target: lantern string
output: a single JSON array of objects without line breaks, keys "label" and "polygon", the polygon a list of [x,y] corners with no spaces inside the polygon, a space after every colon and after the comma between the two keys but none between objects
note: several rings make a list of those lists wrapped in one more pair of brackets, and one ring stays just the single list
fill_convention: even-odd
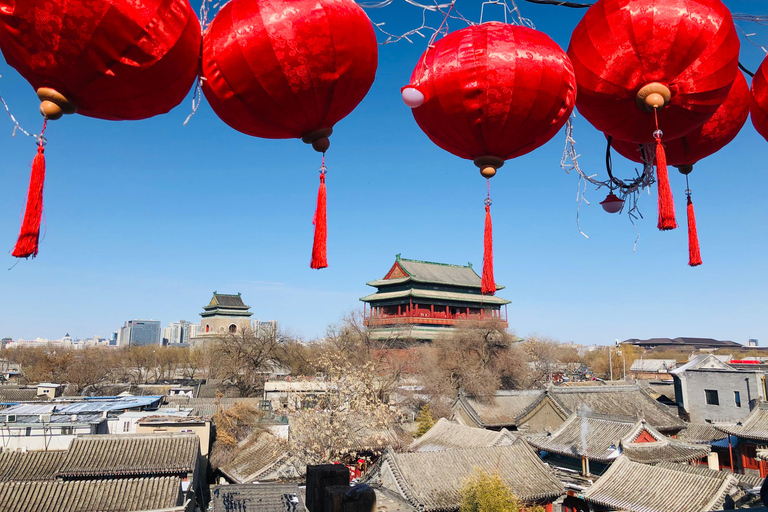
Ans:
[{"label": "lantern string", "polygon": [[642,173],[635,169],[635,177],[630,180],[623,180],[613,175],[610,157],[610,145],[607,150],[606,167],[610,179],[604,181],[597,178],[597,174],[588,174],[581,169],[578,160],[581,155],[576,150],[576,141],[573,135],[575,111],[565,124],[565,145],[560,164],[561,168],[569,175],[573,170],[578,174],[577,193],[576,199],[577,205],[576,217],[577,229],[586,238],[590,238],[582,229],[580,225],[580,210],[582,203],[591,204],[586,197],[588,184],[594,185],[596,191],[604,187],[614,189],[619,197],[625,201],[625,211],[637,235],[632,248],[635,252],[640,236],[635,221],[643,218],[639,205],[640,193],[645,189],[649,189],[656,181],[652,163],[655,156],[655,144],[649,144],[642,147],[644,164]]},{"label": "lantern string", "polygon": [[4,99],[0,93],[0,101],[5,109],[12,122],[14,123],[14,128],[12,134],[12,138],[16,136],[17,132],[21,132],[25,135],[37,139],[43,134],[37,135],[29,132],[23,128],[12,113],[9,107]]},{"label": "lantern string", "polygon": [[[208,26],[210,15],[212,10],[218,10],[221,5],[221,1],[213,4],[213,0],[203,0],[199,13],[199,20],[201,28],[201,32],[203,35]],[[183,123],[182,126],[186,126],[193,116],[195,115],[201,104],[203,94],[202,93],[202,86],[205,79],[202,75],[198,75],[195,86],[192,101],[192,110]]]}]

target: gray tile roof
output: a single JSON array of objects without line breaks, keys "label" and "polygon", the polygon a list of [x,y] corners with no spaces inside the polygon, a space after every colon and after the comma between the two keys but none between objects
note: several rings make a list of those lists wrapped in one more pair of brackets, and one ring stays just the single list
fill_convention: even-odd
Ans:
[{"label": "gray tile roof", "polygon": [[460,393],[453,405],[454,410],[458,407],[463,408],[478,425],[486,428],[516,425],[519,418],[541,399],[544,392],[539,390],[529,390],[525,391],[497,391],[494,396],[481,399],[473,397],[467,397]]},{"label": "gray tile roof", "polygon": [[409,447],[409,451],[437,451],[466,448],[496,446],[513,443],[516,437],[504,428],[500,432],[461,425],[450,421],[442,417],[432,428],[419,438],[413,441]]},{"label": "gray tile roof", "polygon": [[697,444],[709,444],[726,438],[727,434],[715,428],[712,424],[704,423],[687,423],[685,428],[676,435],[676,438],[685,442]]},{"label": "gray tile roof", "polygon": [[200,448],[199,436],[192,434],[153,434],[113,435],[104,434],[78,437],[74,439],[58,473],[59,477],[70,478],[119,476],[126,477],[172,475],[180,475],[193,472],[196,467]]},{"label": "gray tile roof", "polygon": [[666,373],[674,367],[678,362],[674,359],[636,359],[632,364],[629,371],[648,372],[659,372]]},{"label": "gray tile roof", "polygon": [[159,478],[30,482],[12,482],[0,483],[0,502],[3,512],[119,512],[168,509],[182,505],[180,479],[176,477]]},{"label": "gray tile roof", "polygon": [[221,466],[219,470],[232,481],[239,484],[249,484],[259,481],[283,481],[300,480],[306,475],[306,464],[313,464],[317,462],[292,451],[280,441],[269,433],[256,432],[240,444],[237,454],[230,462]]},{"label": "gray tile roof", "polygon": [[704,512],[720,508],[726,496],[737,483],[736,479],[728,473],[716,472],[710,475],[694,474],[690,472],[633,462],[625,457],[620,457],[609,468],[598,481],[586,490],[581,496],[588,502],[612,510],[618,510],[632,512]]},{"label": "gray tile roof", "polygon": [[0,453],[0,482],[19,481],[38,481],[53,480],[66,455],[66,451],[51,451],[47,452],[39,451],[31,451],[26,453],[12,452],[4,452]]},{"label": "gray tile roof", "polygon": [[722,424],[715,424],[716,428],[721,431],[738,437],[752,439],[760,441],[768,441],[768,402],[762,402],[743,419],[734,425]]},{"label": "gray tile roof", "polygon": [[[701,475],[716,476],[722,472],[710,469],[706,465],[666,462],[657,463],[656,466],[669,469],[674,469],[678,471],[682,471]],[[739,484],[742,488],[750,489],[755,487],[759,487],[762,485],[763,479],[755,475],[732,474],[738,480]]]},{"label": "gray tile roof", "polygon": [[43,400],[47,400],[48,396],[38,397],[37,394],[37,390],[33,388],[0,387],[0,402],[13,402],[22,401]]},{"label": "gray tile roof", "polygon": [[213,512],[302,512],[306,510],[297,483],[281,483],[279,484],[239,485],[231,485],[215,486],[211,488]]},{"label": "gray tile roof", "polygon": [[[664,461],[680,462],[698,459],[707,455],[710,450],[708,446],[687,444],[665,436],[642,420],[591,414],[578,414],[574,413],[551,435],[544,437],[529,437],[529,442],[540,450],[576,458],[587,456],[592,460],[609,464],[621,454],[636,462],[649,463]],[[649,434],[656,441],[642,442],[635,442],[644,433]]]},{"label": "gray tile roof", "polygon": [[217,305],[227,307],[243,307],[247,308],[250,306],[246,306],[242,300],[240,294],[235,295],[229,294],[221,294],[214,292],[210,305]]},{"label": "gray tile roof", "polygon": [[585,406],[594,413],[643,419],[649,424],[662,431],[677,431],[685,426],[683,421],[669,412],[666,407],[656,401],[637,386],[592,386],[588,387],[554,388],[547,392],[569,413],[580,411]]},{"label": "gray tile roof", "polygon": [[564,489],[561,483],[524,440],[519,439],[512,445],[432,452],[396,453],[388,449],[364,478],[364,482],[378,485],[398,494],[415,507],[426,512],[454,510],[458,509],[461,500],[460,491],[463,481],[472,475],[476,468],[500,475],[504,482],[510,486],[514,494],[524,501],[552,499],[563,494]]}]

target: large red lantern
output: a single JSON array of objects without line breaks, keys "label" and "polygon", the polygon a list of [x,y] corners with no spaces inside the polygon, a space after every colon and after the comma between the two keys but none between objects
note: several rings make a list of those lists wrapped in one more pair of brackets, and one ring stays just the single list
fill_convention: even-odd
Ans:
[{"label": "large red lantern", "polygon": [[757,131],[768,141],[768,56],[760,66],[752,79],[751,96],[751,102],[750,111],[753,124]]},{"label": "large red lantern", "polygon": [[[689,242],[689,266],[696,266],[702,263],[700,253],[694,212],[688,180],[688,176],[696,162],[720,150],[734,139],[745,123],[749,114],[750,90],[744,77],[739,71],[726,99],[711,118],[702,125],[683,137],[665,142],[665,151],[667,163],[676,167],[686,178],[687,209]],[[617,152],[629,159],[642,164],[648,157],[643,157],[644,148],[639,144],[613,139],[610,144]]]},{"label": "large red lantern", "polygon": [[37,256],[42,205],[45,168],[43,136],[47,122],[77,112],[86,116],[110,120],[131,120],[142,119],[165,113],[180,103],[189,91],[198,72],[201,37],[199,21],[187,0],[0,0],[0,48],[5,58],[35,89],[41,101],[40,109],[46,121],[38,138],[38,153],[34,160],[23,223],[13,257]]},{"label": "large red lantern", "polygon": [[[377,44],[373,28],[365,13],[351,0],[232,0],[221,9],[204,35],[203,58],[204,92],[213,109],[220,118],[234,129],[253,136],[272,139],[300,138],[324,154],[328,148],[333,126],[352,111],[366,95],[374,80],[377,66]],[[323,164],[315,219],[316,229],[311,268],[327,267],[325,251],[325,168]]]},{"label": "large red lantern", "polygon": [[598,0],[588,11],[574,30],[568,52],[574,66],[578,84],[577,110],[597,129],[617,139],[640,143],[657,142],[657,170],[659,189],[659,230],[676,228],[672,196],[669,186],[661,138],[667,140],[681,137],[704,123],[724,101],[737,74],[739,45],[738,36],[729,11],[720,0]]},{"label": "large red lantern", "polygon": [[[436,145],[457,156],[474,161],[485,178],[492,177],[505,160],[526,154],[550,140],[565,123],[572,111],[576,96],[576,84],[572,66],[565,52],[545,34],[526,27],[490,22],[453,32],[430,46],[420,59],[412,74],[410,86],[403,88],[403,99],[409,105],[419,126]],[[494,293],[496,288],[493,278],[490,211],[490,196],[486,200],[486,230],[482,287],[483,293]]]},{"label": "large red lantern", "polygon": [[143,119],[167,112],[180,103],[189,91],[197,75],[201,37],[199,21],[187,0],[24,0],[0,0],[0,48],[6,60],[37,90],[44,88],[41,100],[55,103],[43,105],[50,120],[57,116],[56,106],[65,113],[76,110],[81,115],[110,120],[130,120]]}]

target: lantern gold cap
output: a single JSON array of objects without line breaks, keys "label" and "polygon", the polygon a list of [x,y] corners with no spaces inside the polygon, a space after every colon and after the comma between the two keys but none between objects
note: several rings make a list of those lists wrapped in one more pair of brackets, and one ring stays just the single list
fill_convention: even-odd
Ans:
[{"label": "lantern gold cap", "polygon": [[475,158],[473,162],[476,166],[480,168],[480,172],[482,176],[489,179],[495,175],[498,168],[502,167],[504,164],[504,159],[497,157],[488,155]]},{"label": "lantern gold cap", "polygon": [[664,108],[671,101],[671,91],[667,86],[658,82],[653,82],[645,85],[637,92],[635,100],[637,105],[640,109],[648,112],[652,112],[656,109]]},{"label": "lantern gold cap", "polygon": [[41,102],[40,109],[41,114],[47,119],[52,120],[56,120],[60,118],[65,114],[74,114],[77,110],[76,105],[70,101],[63,95],[54,89],[46,87],[42,87],[37,90],[37,95]]},{"label": "lantern gold cap", "polygon": [[322,128],[306,134],[302,137],[302,141],[312,145],[313,149],[324,154],[328,149],[331,144],[329,138],[333,132],[333,128]]}]

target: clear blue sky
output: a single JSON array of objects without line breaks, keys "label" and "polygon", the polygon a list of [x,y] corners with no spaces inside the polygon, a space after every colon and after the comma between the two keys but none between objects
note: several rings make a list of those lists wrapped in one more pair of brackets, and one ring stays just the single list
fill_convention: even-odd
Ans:
[{"label": "clear blue sky", "polygon": [[[412,45],[405,41],[380,47],[379,68],[373,88],[361,105],[336,127],[328,157],[329,268],[317,271],[309,269],[319,155],[298,140],[261,140],[236,133],[217,118],[205,102],[188,126],[181,127],[190,109],[189,99],[167,115],[140,122],[109,122],[72,115],[49,125],[45,198],[46,233],[37,259],[18,262],[11,255],[25,201],[35,142],[23,136],[10,137],[13,124],[0,111],[0,240],[5,248],[0,259],[0,337],[21,338],[108,335],[130,318],[155,318],[164,324],[181,319],[195,321],[213,292],[241,293],[257,319],[275,319],[307,340],[322,335],[326,325],[361,304],[357,299],[371,292],[364,282],[382,277],[399,253],[408,258],[481,266],[485,184],[474,165],[440,150],[420,131],[399,95],[427,42],[417,36]],[[691,179],[704,265],[688,268],[686,226],[671,232],[657,232],[655,191],[641,200],[640,242],[633,253],[635,233],[626,216],[605,214],[599,204],[607,192],[589,190],[581,212],[581,225],[591,238],[585,239],[576,228],[577,178],[559,169],[564,140],[562,133],[535,152],[507,163],[492,181],[496,281],[507,286],[499,294],[510,300],[509,321],[518,334],[540,333],[565,341],[606,344],[617,338],[695,336],[744,341],[751,336],[768,346],[768,144],[748,122],[733,144],[697,165]],[[24,127],[37,133],[41,124],[34,91],[16,72],[0,60],[0,91]],[[565,49],[583,10],[520,3],[521,12]],[[604,138],[579,116],[575,130],[583,168],[604,177]],[[421,10],[397,0],[389,7],[366,11],[391,32],[402,32],[421,24]],[[742,39],[741,61],[754,72],[764,57],[763,51]],[[766,2],[725,1],[732,11],[768,15]],[[670,173],[679,220],[685,220],[683,176]],[[479,21],[481,1],[459,0],[456,7],[468,19]],[[752,23],[739,24],[757,42],[768,46],[768,29]],[[624,177],[633,174],[635,166],[615,155],[613,168]],[[502,19],[498,7],[490,6],[484,19]],[[451,31],[464,27],[460,22],[451,22]]]}]

